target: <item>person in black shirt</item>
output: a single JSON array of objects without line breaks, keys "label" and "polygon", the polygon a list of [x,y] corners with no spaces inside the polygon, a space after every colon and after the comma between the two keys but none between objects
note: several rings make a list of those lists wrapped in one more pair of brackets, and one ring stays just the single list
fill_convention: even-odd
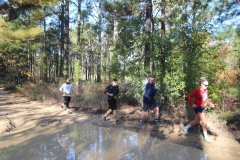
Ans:
[{"label": "person in black shirt", "polygon": [[116,120],[116,123],[118,123],[117,116],[117,110],[116,97],[119,93],[119,89],[117,79],[113,79],[112,84],[108,85],[104,91],[104,95],[105,93],[108,97],[108,100],[109,108],[107,112],[103,115],[102,116],[106,122],[106,120],[108,115],[112,112],[113,112],[113,114]]}]

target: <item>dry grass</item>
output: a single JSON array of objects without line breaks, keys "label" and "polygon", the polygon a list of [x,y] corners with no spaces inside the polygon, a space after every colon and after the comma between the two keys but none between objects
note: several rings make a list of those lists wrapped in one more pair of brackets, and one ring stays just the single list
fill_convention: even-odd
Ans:
[{"label": "dry grass", "polygon": [[[105,111],[108,107],[107,102],[107,98],[105,94],[103,93],[104,87],[102,84],[90,83],[89,82],[82,84],[79,88],[75,88],[72,94],[72,98],[71,100],[70,107],[75,108],[75,110],[85,111],[88,112],[92,113],[101,112]],[[37,101],[46,101],[54,103],[59,103],[59,106],[63,101],[62,94],[59,90],[60,85],[35,84],[31,83],[26,83],[20,91],[30,98],[30,100]]]}]

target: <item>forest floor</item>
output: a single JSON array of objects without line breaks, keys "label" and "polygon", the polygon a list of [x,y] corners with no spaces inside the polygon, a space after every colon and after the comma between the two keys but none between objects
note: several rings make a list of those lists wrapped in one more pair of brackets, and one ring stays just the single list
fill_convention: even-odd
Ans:
[{"label": "forest floor", "polygon": [[[156,126],[152,123],[153,119],[151,119],[153,113],[149,113],[149,116],[144,126],[140,128],[137,121],[139,117],[140,109],[139,107],[127,106],[123,106],[117,111],[121,122],[116,125],[109,115],[110,120],[104,122],[101,117],[102,113],[96,114],[84,113],[77,108],[71,106],[72,114],[68,114],[64,109],[60,107],[60,103],[54,104],[47,102],[30,101],[28,98],[18,93],[10,93],[1,88],[0,89],[0,136],[9,135],[13,134],[12,138],[16,137],[17,134],[22,134],[26,131],[38,128],[42,130],[46,130],[53,129],[55,131],[61,127],[86,119],[90,119],[94,116],[96,120],[93,124],[103,127],[113,127],[126,129],[147,134],[160,139],[165,140],[171,143],[176,143],[184,146],[188,146],[202,150],[207,154],[209,159],[224,159],[228,160],[237,159],[240,157],[240,144],[235,140],[233,135],[229,132],[227,128],[223,126],[222,127],[216,126],[210,121],[211,130],[209,131],[210,137],[213,141],[210,143],[205,142],[201,133],[198,129],[198,127],[193,127],[189,132],[189,136],[184,136],[183,127],[187,122],[185,116],[181,117],[181,113],[177,116],[168,116],[164,114],[161,114],[161,122],[160,126]],[[10,142],[10,140],[6,143],[2,143],[0,149],[16,143],[19,143],[25,140]],[[44,134],[44,132],[39,132],[39,134]]]}]

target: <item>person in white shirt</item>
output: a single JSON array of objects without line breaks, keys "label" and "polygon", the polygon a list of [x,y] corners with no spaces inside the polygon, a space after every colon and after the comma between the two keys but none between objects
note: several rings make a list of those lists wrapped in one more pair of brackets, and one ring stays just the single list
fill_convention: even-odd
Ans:
[{"label": "person in white shirt", "polygon": [[69,104],[71,100],[71,93],[73,90],[74,88],[72,83],[71,85],[71,80],[72,79],[68,78],[66,79],[66,83],[62,84],[62,85],[59,89],[63,94],[64,103],[62,104],[62,108],[64,104],[67,108],[67,112],[70,114],[71,112],[69,108]]}]

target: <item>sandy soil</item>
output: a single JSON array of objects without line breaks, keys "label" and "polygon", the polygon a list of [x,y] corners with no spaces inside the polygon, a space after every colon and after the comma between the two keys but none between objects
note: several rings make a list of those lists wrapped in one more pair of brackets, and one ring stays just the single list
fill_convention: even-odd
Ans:
[{"label": "sandy soil", "polygon": [[[37,130],[39,134],[45,134],[50,132],[54,132],[61,127],[84,120],[90,119],[94,116],[96,120],[92,124],[107,127],[115,127],[122,128],[144,133],[166,141],[196,148],[203,150],[207,154],[209,159],[227,159],[225,160],[239,159],[240,155],[240,145],[226,129],[213,127],[211,129],[210,136],[213,141],[212,143],[206,143],[197,127],[190,130],[189,136],[185,136],[183,132],[183,124],[187,122],[186,118],[183,116],[174,117],[169,117],[163,114],[161,116],[161,126],[156,126],[152,124],[152,113],[149,113],[149,118],[143,128],[138,128],[137,121],[140,112],[140,108],[128,106],[121,107],[118,112],[120,120],[120,124],[116,124],[111,118],[106,122],[103,121],[100,114],[96,115],[83,113],[75,108],[71,108],[73,112],[69,114],[58,104],[43,103],[34,101],[29,101],[28,98],[18,93],[11,94],[0,88],[0,138],[7,135],[12,135],[8,141],[1,142],[0,149],[4,147],[23,142],[25,139],[15,141],[19,134],[22,134],[26,131],[33,130],[33,129]],[[29,139],[33,137],[25,137]]]}]

